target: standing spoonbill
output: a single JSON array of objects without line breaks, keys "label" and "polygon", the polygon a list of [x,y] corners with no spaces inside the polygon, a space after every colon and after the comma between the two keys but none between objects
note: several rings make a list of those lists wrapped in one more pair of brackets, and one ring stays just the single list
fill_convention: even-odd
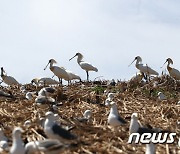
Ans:
[{"label": "standing spoonbill", "polygon": [[53,66],[54,63],[58,63],[53,59],[50,59],[48,63],[44,69],[45,70],[48,66],[50,63],[50,68],[49,66],[50,69],[54,74],[55,75],[59,78],[59,80],[61,83],[62,85],[62,79],[66,79],[70,77],[69,76],[67,72],[66,73],[66,69],[62,68],[64,67]]},{"label": "standing spoonbill", "polygon": [[171,58],[167,58],[166,62],[162,65],[164,66],[165,63],[168,62],[167,69],[171,77],[172,76],[174,78],[178,80],[180,80],[180,71],[176,69],[169,66],[171,64],[173,64],[173,62]]},{"label": "standing spoonbill", "polygon": [[137,69],[139,69],[141,72],[146,74],[147,75],[158,75],[160,74],[148,66],[147,65],[143,65],[142,62],[142,58],[140,56],[136,56],[134,60],[133,61],[129,66],[136,60],[136,65],[135,65]]},{"label": "standing spoonbill", "polygon": [[77,56],[78,58],[77,57],[77,62],[80,66],[80,67],[86,71],[87,75],[87,79],[89,82],[89,73],[87,72],[92,71],[98,72],[98,69],[90,64],[91,63],[86,62],[81,59],[83,59],[83,55],[80,53],[76,53],[76,55],[70,59],[69,60],[69,61],[75,57]]},{"label": "standing spoonbill", "polygon": [[8,85],[19,85],[18,81],[14,78],[10,76],[6,76],[8,75],[4,74],[5,72],[2,66],[1,69],[1,77],[4,83],[6,83]]}]

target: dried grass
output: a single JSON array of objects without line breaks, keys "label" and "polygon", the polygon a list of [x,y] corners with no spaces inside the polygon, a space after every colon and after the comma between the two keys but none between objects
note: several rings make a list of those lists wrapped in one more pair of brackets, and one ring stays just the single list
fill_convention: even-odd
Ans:
[{"label": "dried grass", "polygon": [[[109,111],[109,107],[103,105],[106,96],[103,92],[104,89],[110,92],[116,92],[117,94],[114,100],[118,105],[119,112],[129,123],[131,114],[135,112],[139,113],[139,119],[143,125],[149,124],[154,127],[157,127],[177,133],[177,138],[180,138],[180,126],[177,125],[177,121],[180,121],[179,115],[180,113],[180,105],[176,105],[180,98],[180,83],[167,76],[163,76],[159,78],[154,78],[151,82],[147,84],[143,82],[142,83],[130,82],[120,82],[115,86],[108,86],[106,81],[95,83],[87,83],[83,86],[78,83],[67,87],[66,89],[61,87],[56,87],[57,92],[53,97],[58,101],[59,105],[58,113],[62,119],[62,123],[66,125],[75,126],[72,132],[77,135],[79,139],[77,148],[65,150],[63,153],[85,153],[89,154],[96,153],[125,153],[132,154],[136,153],[140,154],[145,152],[145,145],[140,144],[136,145],[131,145],[127,143],[129,135],[129,124],[126,126],[121,126],[114,130],[107,124],[107,118]],[[22,135],[24,142],[33,141],[46,138],[46,137],[42,129],[38,124],[39,117],[43,117],[47,111],[51,109],[50,105],[44,105],[44,107],[37,106],[34,101],[29,101],[25,99],[24,94],[20,92],[18,87],[12,87],[10,88],[0,88],[6,91],[10,91],[15,95],[15,99],[0,98],[0,125],[4,130],[5,134],[10,138],[10,146],[12,142],[11,137],[12,129],[16,126],[21,126],[25,131]],[[164,144],[157,144],[157,153],[165,154],[166,153],[180,153],[180,148],[178,148],[177,141],[173,144],[168,145]],[[82,117],[83,112],[88,109],[92,110],[93,114],[92,119],[87,123],[80,123],[73,119],[76,117]],[[157,99],[157,91],[163,91],[167,97],[167,100],[161,101]],[[26,89],[29,91],[38,91],[41,87],[37,88],[31,85],[26,85]],[[29,128],[24,127],[23,125],[26,120],[31,120],[32,122]],[[154,82],[158,82],[157,86],[153,86]]]}]

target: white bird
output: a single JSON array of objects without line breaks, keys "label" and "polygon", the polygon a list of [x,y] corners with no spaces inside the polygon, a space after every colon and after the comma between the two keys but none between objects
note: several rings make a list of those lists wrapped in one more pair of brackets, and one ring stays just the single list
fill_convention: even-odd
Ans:
[{"label": "white bird", "polygon": [[2,150],[7,150],[8,148],[8,140],[6,136],[4,134],[2,129],[0,127],[0,148],[4,149]]},{"label": "white bird", "polygon": [[158,99],[161,100],[165,100],[166,98],[166,97],[162,92],[158,92]]},{"label": "white bird", "polygon": [[43,86],[47,85],[46,86],[50,85],[59,84],[59,82],[51,78],[45,77],[41,78],[34,78],[31,82],[31,83],[35,83],[37,85],[45,85]]},{"label": "white bird", "polygon": [[60,79],[65,79],[65,80],[69,78],[69,77],[68,73],[67,73],[65,68],[56,66],[53,66],[54,63],[58,63],[53,59],[50,59],[47,65],[44,69],[45,70],[48,66],[50,63],[50,68],[49,66],[50,69],[54,74],[55,75],[59,78],[59,82],[60,80],[62,85],[62,80]]},{"label": "white bird", "polygon": [[77,137],[65,129],[61,127],[61,126],[56,123],[54,115],[52,112],[47,112],[46,115],[46,119],[44,125],[44,131],[48,138],[52,139],[56,139],[61,141],[64,140],[72,140],[77,138]]},{"label": "white bird", "polygon": [[68,73],[69,77],[68,79],[69,81],[77,79],[81,81],[81,79],[79,75],[75,74],[72,72],[68,70],[65,71]]},{"label": "white bird", "polygon": [[109,106],[111,102],[111,99],[109,98],[107,98],[104,103],[105,103],[106,106]]},{"label": "white bird", "polygon": [[168,62],[167,69],[170,75],[171,76],[177,80],[180,80],[180,71],[174,68],[170,67],[170,64],[173,64],[173,62],[171,58],[167,58],[166,62],[164,64],[167,62]]},{"label": "white bird", "polygon": [[54,88],[50,87],[45,87],[43,88],[38,92],[38,96],[50,96],[55,93],[56,90]]},{"label": "white bird", "polygon": [[77,61],[77,62],[83,70],[85,70],[87,74],[87,80],[89,80],[89,73],[87,72],[92,71],[98,72],[98,69],[89,63],[82,60],[83,59],[83,55],[80,53],[76,53],[76,55],[70,59],[69,60],[69,61],[75,57],[78,56]]},{"label": "white bird", "polygon": [[1,77],[4,83],[6,83],[8,85],[19,85],[19,83],[16,79],[11,76],[6,76],[8,75],[4,74],[5,72],[2,66],[1,69]]},{"label": "white bird", "polygon": [[146,144],[146,150],[145,154],[155,154],[156,152],[156,148],[155,143],[154,145],[151,141],[149,144]]},{"label": "white bird", "polygon": [[42,152],[46,154],[58,154],[62,152],[62,150],[66,149],[64,148],[69,148],[70,146],[71,145],[61,143],[60,141],[52,139],[45,139],[47,140],[32,141],[26,144],[25,147],[26,154],[33,154],[37,152],[40,153],[38,152]]},{"label": "white bird", "polygon": [[92,115],[92,111],[91,110],[87,110],[83,113],[83,117],[76,118],[74,118],[80,122],[86,122],[90,119]]},{"label": "white bird", "polygon": [[35,92],[27,92],[25,96],[27,98],[25,99],[32,100],[33,99],[34,93]]},{"label": "white bird", "polygon": [[143,79],[144,75],[143,73],[139,71],[139,72],[134,75],[133,76],[130,80],[131,81],[139,82]]},{"label": "white bird", "polygon": [[25,150],[24,143],[22,140],[21,136],[21,132],[23,132],[21,128],[19,127],[15,127],[17,128],[14,128],[12,135],[13,141],[12,146],[10,150],[10,154],[25,154]]},{"label": "white bird", "polygon": [[136,65],[135,65],[138,70],[139,68],[139,70],[147,75],[158,75],[160,74],[148,66],[147,65],[143,65],[142,62],[142,58],[139,56],[137,56],[129,66],[136,60]]},{"label": "white bird", "polygon": [[108,93],[108,96],[107,97],[112,101],[114,97],[115,94],[113,93]]},{"label": "white bird", "polygon": [[37,105],[51,104],[55,103],[55,99],[51,97],[45,96],[37,96],[35,100],[35,103],[39,104]]},{"label": "white bird", "polygon": [[130,134],[133,133],[139,133],[141,135],[144,133],[157,133],[162,131],[158,128],[150,128],[144,127],[139,123],[138,118],[138,114],[137,113],[133,113],[131,116],[131,119],[129,128],[129,132]]},{"label": "white bird", "polygon": [[108,123],[112,126],[117,126],[122,125],[128,123],[121,117],[120,116],[118,112],[117,106],[115,102],[112,102],[110,103],[111,107],[110,112],[108,118]]}]

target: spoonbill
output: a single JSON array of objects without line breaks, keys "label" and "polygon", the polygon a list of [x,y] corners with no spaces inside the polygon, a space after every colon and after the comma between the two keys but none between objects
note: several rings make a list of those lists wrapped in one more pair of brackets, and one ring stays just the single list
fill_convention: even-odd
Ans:
[{"label": "spoonbill", "polygon": [[2,81],[8,85],[19,85],[18,81],[14,78],[10,76],[6,76],[8,75],[4,74],[5,72],[2,66],[1,69],[1,78],[4,80]]},{"label": "spoonbill", "polygon": [[45,85],[52,85],[60,83],[59,82],[51,78],[45,77],[41,78],[35,78],[31,81],[32,85],[34,83],[37,85],[42,85],[40,84]]},{"label": "spoonbill", "polygon": [[174,68],[170,67],[170,64],[173,64],[173,62],[171,58],[167,58],[166,62],[162,65],[164,66],[165,63],[168,63],[167,68],[168,71],[170,75],[171,76],[177,80],[180,80],[180,71]]},{"label": "spoonbill", "polygon": [[139,69],[141,72],[146,74],[147,75],[158,75],[160,74],[148,66],[147,65],[143,65],[142,62],[142,58],[140,56],[136,56],[134,60],[133,61],[129,66],[135,61],[136,61],[136,65],[135,65],[137,69]]},{"label": "spoonbill", "polygon": [[87,72],[92,71],[98,72],[98,69],[89,63],[82,60],[83,59],[83,55],[80,53],[76,53],[74,57],[70,58],[69,61],[73,59],[73,58],[77,56],[78,58],[77,57],[77,62],[83,70],[85,70],[87,74],[87,79],[89,82],[89,73]]},{"label": "spoonbill", "polygon": [[54,59],[50,59],[48,63],[44,69],[45,70],[48,66],[50,63],[50,68],[49,66],[50,69],[54,74],[55,75],[59,78],[59,82],[60,80],[62,85],[62,79],[66,79],[70,77],[69,76],[68,73],[67,73],[65,68],[56,66],[53,66],[53,64],[57,63]]}]

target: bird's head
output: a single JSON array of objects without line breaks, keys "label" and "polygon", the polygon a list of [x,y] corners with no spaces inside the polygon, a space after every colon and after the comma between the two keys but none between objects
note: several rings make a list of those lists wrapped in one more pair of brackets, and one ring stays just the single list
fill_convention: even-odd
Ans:
[{"label": "bird's head", "polygon": [[167,62],[171,64],[173,64],[173,60],[171,58],[167,58],[166,61]]},{"label": "bird's head", "polygon": [[44,69],[44,70],[49,66],[47,65],[57,63],[54,59],[50,59],[48,63]]},{"label": "bird's head", "polygon": [[54,120],[54,113],[50,111],[46,112],[45,116],[46,116],[47,119]]},{"label": "bird's head", "polygon": [[82,54],[78,52],[79,53],[74,54],[76,55],[74,56],[73,57],[69,59],[69,61],[73,59],[73,58],[77,56],[78,58],[82,59],[83,57],[83,55]]},{"label": "bird's head", "polygon": [[113,93],[108,93],[108,98],[110,98],[112,100],[113,99],[115,94]]},{"label": "bird's head", "polygon": [[131,116],[131,119],[138,119],[138,114],[137,113],[133,113]]},{"label": "bird's head", "polygon": [[142,62],[142,58],[140,56],[136,56],[135,58],[130,65],[128,65],[129,67],[132,63],[133,65],[133,62],[137,60],[138,62]]},{"label": "bird's head", "polygon": [[22,128],[18,127],[15,127],[13,131],[13,136],[20,136],[22,132],[23,134],[24,130],[23,132]]}]

